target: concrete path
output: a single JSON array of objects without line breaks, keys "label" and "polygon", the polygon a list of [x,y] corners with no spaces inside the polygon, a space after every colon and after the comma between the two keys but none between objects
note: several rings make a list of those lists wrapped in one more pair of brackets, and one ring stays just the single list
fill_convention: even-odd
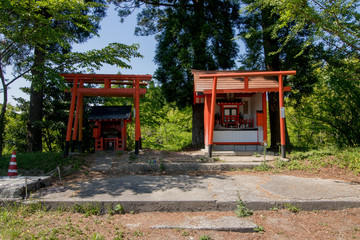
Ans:
[{"label": "concrete path", "polygon": [[235,209],[239,196],[247,207],[254,210],[267,210],[274,206],[280,208],[286,203],[295,205],[303,210],[324,209],[342,209],[350,207],[360,207],[360,185],[343,181],[298,177],[282,175],[267,175],[263,176],[247,175],[230,176],[220,175],[196,176],[181,175],[171,176],[129,175],[131,176],[101,178],[87,182],[75,183],[67,187],[50,187],[43,189],[32,195],[33,199],[41,200],[55,207],[59,205],[89,202],[97,202],[101,204],[115,204],[119,203],[128,211],[231,211]]}]

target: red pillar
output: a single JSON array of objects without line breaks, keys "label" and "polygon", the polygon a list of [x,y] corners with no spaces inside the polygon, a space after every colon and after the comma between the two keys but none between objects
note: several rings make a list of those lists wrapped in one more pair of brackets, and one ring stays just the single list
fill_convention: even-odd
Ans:
[{"label": "red pillar", "polygon": [[210,118],[209,135],[209,147],[208,149],[209,157],[212,157],[212,153],[213,137],[214,131],[215,113],[216,96],[217,78],[218,77],[214,77],[213,82],[211,100],[211,106],[209,120]]},{"label": "red pillar", "polygon": [[282,158],[285,158],[286,156],[286,152],[285,144],[286,146],[285,139],[285,115],[284,100],[283,81],[283,76],[281,75],[279,75],[279,98],[280,116],[280,125],[281,143],[281,154]]},{"label": "red pillar", "polygon": [[207,94],[206,96],[205,94],[204,105],[204,139],[205,137],[204,141],[206,147],[209,143],[209,126],[210,108],[211,96]]},{"label": "red pillar", "polygon": [[267,107],[266,92],[262,93],[262,101],[263,117],[263,134],[264,148],[265,146],[266,148],[265,143],[267,144]]},{"label": "red pillar", "polygon": [[[81,94],[78,94],[77,99],[75,114],[75,118],[74,127],[73,133],[72,140],[75,141],[77,140],[77,136],[79,123],[79,120],[81,112],[82,98]],[[82,88],[84,83],[83,80],[80,80],[79,88]],[[79,135],[79,141],[80,139],[80,133]]]},{"label": "red pillar", "polygon": [[70,111],[68,120],[67,131],[65,147],[65,155],[68,155],[69,151],[71,136],[71,132],[72,130],[74,113],[75,105],[76,101],[77,93],[78,77],[75,77],[71,93],[72,97],[71,98]]},{"label": "red pillar", "polygon": [[134,86],[135,88],[134,98],[135,116],[135,152],[136,156],[139,152],[140,143],[140,121],[139,102],[139,79],[140,78],[136,77]]}]

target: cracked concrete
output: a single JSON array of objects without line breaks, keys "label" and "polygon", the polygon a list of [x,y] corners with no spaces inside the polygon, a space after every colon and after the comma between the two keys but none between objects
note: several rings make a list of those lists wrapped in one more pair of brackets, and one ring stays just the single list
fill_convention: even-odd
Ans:
[{"label": "cracked concrete", "polygon": [[86,182],[75,183],[59,191],[54,191],[51,187],[43,189],[32,195],[32,198],[51,204],[92,202],[109,203],[121,203],[127,211],[227,211],[235,209],[239,196],[247,207],[255,210],[266,209],[275,206],[280,207],[286,203],[294,204],[303,210],[322,209],[340,209],[360,206],[360,185],[343,181],[312,178],[306,178],[282,175],[266,175],[262,176],[246,175],[227,176],[223,175],[211,175],[199,176],[177,175],[172,176],[168,175],[159,176],[141,175],[129,175],[131,176],[99,178]]}]

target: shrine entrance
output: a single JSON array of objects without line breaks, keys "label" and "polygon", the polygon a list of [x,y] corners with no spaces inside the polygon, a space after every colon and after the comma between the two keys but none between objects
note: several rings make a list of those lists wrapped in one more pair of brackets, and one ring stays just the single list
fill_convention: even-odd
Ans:
[{"label": "shrine entrance", "polygon": [[[135,154],[138,154],[141,147],[141,134],[140,121],[139,98],[145,95],[146,91],[146,86],[153,76],[147,75],[98,74],[60,74],[68,83],[72,83],[71,94],[71,102],[67,130],[65,148],[65,155],[68,156],[70,149],[70,143],[72,140],[71,151],[74,152],[76,143],[78,143],[78,149],[80,153],[83,137],[82,131],[83,125],[83,97],[94,97],[98,96],[105,97],[132,97],[134,100],[135,134]],[[95,146],[103,145],[103,151],[106,146],[116,147],[116,143],[119,149],[124,147],[122,143],[127,141],[122,137],[127,136],[122,128],[121,147],[120,147],[118,139],[115,142],[109,139],[107,143],[102,142]],[[120,88],[120,86],[133,86],[130,88]]]}]

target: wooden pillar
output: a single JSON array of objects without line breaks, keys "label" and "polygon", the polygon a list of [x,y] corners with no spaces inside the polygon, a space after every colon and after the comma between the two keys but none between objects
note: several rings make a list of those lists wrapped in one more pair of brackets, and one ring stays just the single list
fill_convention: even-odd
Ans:
[{"label": "wooden pillar", "polygon": [[78,77],[75,77],[71,93],[71,100],[69,116],[68,120],[67,131],[65,146],[65,156],[67,156],[69,152],[70,143],[71,137],[71,133],[73,124],[74,112],[77,94]]},{"label": "wooden pillar", "polygon": [[207,94],[206,96],[205,94],[204,105],[204,140],[205,146],[208,146],[209,142],[209,124],[210,108],[211,96]]},{"label": "wooden pillar", "polygon": [[134,86],[135,88],[134,98],[135,116],[135,153],[136,155],[139,154],[140,143],[140,120],[139,101],[139,77],[136,77]]},{"label": "wooden pillar", "polygon": [[264,146],[266,149],[267,143],[267,105],[266,92],[262,93],[262,102],[263,118],[263,138]]},{"label": "wooden pillar", "polygon": [[[78,94],[77,99],[76,107],[75,112],[75,119],[73,132],[72,139],[72,151],[74,151],[77,138],[78,132],[79,120],[81,112],[82,100],[81,102],[82,98],[81,94]],[[83,80],[80,80],[79,88],[82,88],[84,83]],[[79,141],[80,139],[80,132],[79,134]]]},{"label": "wooden pillar", "polygon": [[212,157],[212,152],[213,138],[214,130],[215,114],[216,96],[217,78],[218,77],[214,77],[213,82],[211,100],[211,106],[209,120],[210,124],[209,129],[209,144],[208,151],[209,157]]},{"label": "wooden pillar", "polygon": [[83,95],[81,94],[79,94],[80,107],[79,112],[79,128],[78,145],[78,150],[81,154],[82,150],[83,133]]},{"label": "wooden pillar", "polygon": [[281,143],[281,154],[282,158],[285,158],[286,156],[286,151],[285,132],[285,115],[284,100],[283,81],[283,76],[281,75],[279,75],[279,104],[280,112],[280,125]]}]

